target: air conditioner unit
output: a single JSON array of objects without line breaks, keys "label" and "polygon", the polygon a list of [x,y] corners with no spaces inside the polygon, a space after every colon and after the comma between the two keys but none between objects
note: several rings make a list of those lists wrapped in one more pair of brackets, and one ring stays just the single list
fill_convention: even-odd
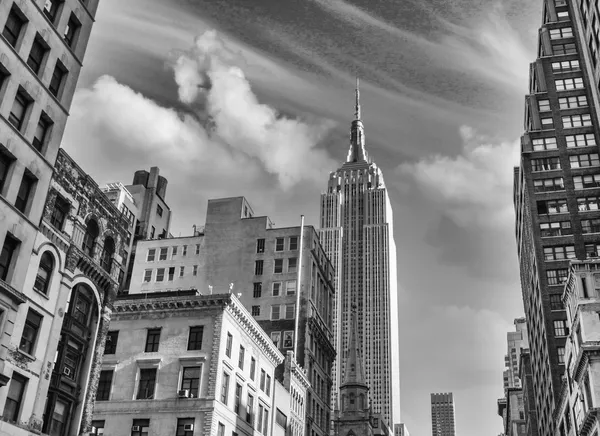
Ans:
[{"label": "air conditioner unit", "polygon": [[71,374],[71,369],[67,367],[64,367],[63,370],[63,374],[67,376],[70,376]]},{"label": "air conditioner unit", "polygon": [[183,390],[179,390],[178,393],[178,397],[181,398],[189,398],[189,390],[185,389]]},{"label": "air conditioner unit", "polygon": [[132,432],[138,432],[142,429],[141,428],[140,426],[132,426]]},{"label": "air conditioner unit", "polygon": [[185,424],[184,427],[184,431],[193,431],[194,429],[194,424]]}]

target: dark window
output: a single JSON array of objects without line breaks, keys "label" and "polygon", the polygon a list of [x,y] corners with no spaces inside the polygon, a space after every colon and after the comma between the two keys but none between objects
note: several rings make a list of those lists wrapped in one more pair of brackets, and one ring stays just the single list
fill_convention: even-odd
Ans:
[{"label": "dark window", "polygon": [[70,209],[70,205],[68,201],[59,195],[57,195],[55,200],[54,207],[52,214],[50,218],[50,222],[56,229],[61,230],[63,229],[63,226]]},{"label": "dark window", "polygon": [[92,425],[91,434],[94,436],[103,436],[104,434],[105,421],[103,420],[94,420],[92,421]]},{"label": "dark window", "polygon": [[42,320],[42,316],[29,308],[19,347],[19,349],[28,354],[33,354],[36,341],[39,331]]},{"label": "dark window", "polygon": [[202,348],[203,330],[203,326],[194,326],[190,328],[188,343],[188,350],[201,350]]},{"label": "dark window", "polygon": [[49,284],[54,265],[54,260],[52,255],[46,250],[41,257],[34,285],[35,290],[44,294],[47,294]]},{"label": "dark window", "polygon": [[276,238],[275,251],[283,251],[284,249],[284,238]]},{"label": "dark window", "polygon": [[113,376],[113,370],[104,370],[101,371],[98,383],[96,397],[96,401],[108,401],[109,399]]},{"label": "dark window", "polygon": [[13,372],[9,386],[3,414],[3,418],[14,422],[18,420],[24,392],[28,379],[15,372]]},{"label": "dark window", "polygon": [[145,352],[157,352],[159,348],[159,345],[161,329],[149,329],[147,332],[147,336],[145,348]]},{"label": "dark window", "polygon": [[149,424],[150,420],[148,419],[135,419],[134,418],[131,432],[131,436],[148,436],[149,434]]},{"label": "dark window", "polygon": [[37,151],[42,152],[45,144],[50,132],[52,124],[53,124],[49,117],[43,112],[42,112],[35,131],[33,139],[32,144]]},{"label": "dark window", "polygon": [[257,239],[257,247],[256,252],[259,253],[264,253],[265,247],[265,239]]},{"label": "dark window", "polygon": [[163,210],[161,206],[157,204],[157,207],[156,212],[159,217],[162,217],[163,214]]},{"label": "dark window", "polygon": [[29,66],[35,74],[39,74],[43,61],[45,56],[48,51],[48,47],[44,41],[39,34],[37,34],[32,45],[27,62]]},{"label": "dark window", "polygon": [[292,237],[290,237],[289,248],[289,249],[293,251],[298,249],[298,237],[296,236]]},{"label": "dark window", "polygon": [[104,354],[107,355],[116,353],[116,350],[118,341],[119,331],[109,331],[107,335],[105,346]]},{"label": "dark window", "polygon": [[253,410],[254,401],[254,397],[250,394],[248,394],[248,397],[246,407],[246,422],[250,423],[252,425],[253,420],[253,416],[254,408]]},{"label": "dark window", "polygon": [[263,260],[256,260],[255,263],[255,275],[262,275],[263,273],[263,264],[264,264]]},{"label": "dark window", "polygon": [[59,61],[57,61],[54,71],[53,71],[50,83],[48,87],[49,91],[56,97],[59,98],[59,93],[61,89],[65,76],[66,78],[67,71],[63,64]]},{"label": "dark window", "polygon": [[265,370],[261,369],[260,374],[260,380],[259,385],[260,389],[264,391],[265,382],[266,374]]},{"label": "dark window", "polygon": [[168,272],[168,279],[169,281],[173,281],[174,280],[175,268],[176,267],[169,267]]},{"label": "dark window", "polygon": [[239,415],[240,411],[241,400],[242,390],[242,386],[238,383],[236,383],[235,398],[234,408],[234,412]]},{"label": "dark window", "polygon": [[223,425],[220,421],[218,424],[218,427],[217,436],[224,436],[225,428],[224,423]]},{"label": "dark window", "polygon": [[245,354],[245,349],[244,347],[240,345],[239,356],[238,360],[238,364],[239,368],[243,370],[244,366]]},{"label": "dark window", "polygon": [[79,21],[75,15],[71,13],[67,26],[64,33],[64,39],[69,47],[74,48],[76,40],[78,36],[81,25]]},{"label": "dark window", "polygon": [[232,342],[233,338],[231,334],[229,332],[227,335],[227,339],[225,352],[227,356],[227,357],[231,357],[232,346]]},{"label": "dark window", "polygon": [[43,11],[44,13],[50,21],[54,24],[62,1],[56,0],[45,0],[45,5]]},{"label": "dark window", "polygon": [[251,380],[254,380],[255,375],[256,363],[255,357],[254,359],[252,356],[251,360],[250,371],[250,376]]},{"label": "dark window", "polygon": [[230,377],[229,374],[228,374],[224,372],[222,377],[221,396],[221,402],[227,406],[229,387],[229,381]]},{"label": "dark window", "polygon": [[274,262],[274,273],[282,273],[283,271],[283,259],[275,259]]},{"label": "dark window", "polygon": [[112,237],[107,237],[104,242],[103,250],[101,260],[102,268],[109,273],[111,272],[113,256],[115,252],[115,245],[114,241]]},{"label": "dark window", "polygon": [[8,173],[12,163],[15,160],[0,150],[0,195],[8,178]]},{"label": "dark window", "polygon": [[28,96],[22,88],[19,88],[12,106],[9,116],[9,121],[16,129],[20,131],[23,125],[28,108],[31,102],[30,98]]},{"label": "dark window", "polygon": [[155,233],[155,227],[153,226],[151,226],[151,230],[150,239],[154,239]]},{"label": "dark window", "polygon": [[20,212],[25,213],[29,200],[30,196],[32,192],[36,182],[36,178],[32,174],[25,170],[17,195],[15,202],[15,206]]},{"label": "dark window", "polygon": [[140,371],[140,378],[137,395],[136,399],[153,399],[155,386],[157,368],[141,368]]},{"label": "dark window", "polygon": [[24,18],[22,13],[14,6],[13,6],[9,14],[2,34],[6,39],[11,46],[16,47],[17,42],[22,29],[26,21]]},{"label": "dark window", "polygon": [[277,424],[284,428],[287,428],[287,416],[284,414],[278,409],[276,409],[276,420],[275,420]]},{"label": "dark window", "polygon": [[99,234],[99,229],[97,224],[94,219],[90,219],[87,224],[86,232],[84,236],[82,248],[85,253],[92,257],[94,256],[94,251],[96,243],[96,240]]},{"label": "dark window", "polygon": [[260,298],[262,293],[262,284],[261,282],[257,282],[253,284],[253,297],[256,298]]},{"label": "dark window", "polygon": [[199,387],[200,375],[201,367],[197,366],[198,367],[186,367],[183,369],[181,389],[184,390],[188,390],[191,397],[198,398],[199,394]]},{"label": "dark window", "polygon": [[266,396],[270,396],[271,380],[271,376],[269,375],[266,376],[265,393],[268,395]]},{"label": "dark window", "polygon": [[193,436],[194,432],[194,428],[195,418],[177,418],[177,427],[176,436]]},{"label": "dark window", "polygon": [[8,277],[13,257],[19,246],[20,242],[15,238],[8,234],[7,234],[5,239],[4,244],[0,253],[0,280],[6,281]]},{"label": "dark window", "polygon": [[252,306],[251,311],[251,315],[254,316],[260,316],[260,306],[258,305],[254,305],[256,306]]},{"label": "dark window", "polygon": [[50,422],[48,430],[47,429],[49,435],[54,436],[63,435],[65,429],[68,424],[70,412],[70,403],[57,399],[53,406],[51,410],[50,417]]}]

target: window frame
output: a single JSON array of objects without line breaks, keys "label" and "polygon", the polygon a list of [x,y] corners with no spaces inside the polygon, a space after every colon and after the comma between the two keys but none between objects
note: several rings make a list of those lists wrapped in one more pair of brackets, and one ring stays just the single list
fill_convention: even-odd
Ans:
[{"label": "window frame", "polygon": [[161,328],[148,328],[146,338],[144,352],[147,353],[154,352],[158,352],[160,347]]},{"label": "window frame", "polygon": [[202,350],[202,347],[204,328],[203,324],[198,326],[190,326],[189,328],[188,339],[187,350],[190,351]]}]

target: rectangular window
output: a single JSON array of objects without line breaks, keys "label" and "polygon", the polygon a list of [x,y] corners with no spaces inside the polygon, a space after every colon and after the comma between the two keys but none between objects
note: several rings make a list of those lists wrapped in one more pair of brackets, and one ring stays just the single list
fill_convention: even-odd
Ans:
[{"label": "rectangular window", "polygon": [[37,151],[42,152],[45,145],[49,136],[50,131],[53,124],[49,117],[42,111],[42,112],[38,121],[32,142],[32,144]]},{"label": "rectangular window", "polygon": [[273,282],[272,285],[272,296],[278,296],[280,295],[281,287],[281,282]]},{"label": "rectangular window", "polygon": [[181,390],[187,390],[190,395],[190,398],[199,398],[199,386],[201,370],[201,366],[195,366],[193,367],[184,367],[182,373]]},{"label": "rectangular window", "polygon": [[592,174],[594,175],[577,176],[573,177],[574,185],[575,189],[580,189],[595,188],[600,187],[600,174]]},{"label": "rectangular window", "polygon": [[531,159],[532,172],[547,171],[561,169],[559,157],[548,157],[550,158]]},{"label": "rectangular window", "polygon": [[155,233],[156,231],[154,226],[151,226],[151,230],[150,239],[154,239],[155,235]]},{"label": "rectangular window", "polygon": [[566,325],[566,321],[564,320],[555,320],[554,322],[553,320],[554,331],[554,335],[557,336],[567,336],[569,332],[569,330],[567,326]]},{"label": "rectangular window", "polygon": [[553,44],[552,46],[552,50],[554,55],[560,55],[575,54],[578,52],[574,43],[569,43],[567,44]]},{"label": "rectangular window", "polygon": [[565,189],[563,179],[562,177],[555,177],[557,178],[542,179],[534,180],[533,182],[534,188],[534,192],[548,192],[561,191]]},{"label": "rectangular window", "polygon": [[286,331],[284,332],[283,341],[283,348],[291,348],[293,347],[294,333],[293,331]]},{"label": "rectangular window", "polygon": [[244,347],[240,345],[238,361],[238,367],[243,370],[244,366],[245,353],[245,349]]},{"label": "rectangular window", "polygon": [[25,214],[28,206],[30,197],[34,189],[37,180],[32,174],[27,171],[25,171],[19,188],[15,202],[15,208],[21,212]]},{"label": "rectangular window", "polygon": [[588,126],[592,126],[591,115],[589,114],[578,114],[574,115],[564,116],[562,118],[563,128],[574,128]]},{"label": "rectangular window", "polygon": [[12,106],[11,110],[9,114],[9,121],[17,130],[21,131],[24,124],[25,118],[29,107],[31,103],[31,99],[22,88],[19,88]]},{"label": "rectangular window", "polygon": [[547,214],[554,214],[567,213],[568,209],[566,199],[560,199],[556,200],[538,201],[537,204],[537,208],[538,214],[542,215]]},{"label": "rectangular window", "polygon": [[151,282],[152,278],[152,275],[153,269],[146,269],[144,272],[144,277],[143,281],[146,283],[147,282]]},{"label": "rectangular window", "polygon": [[283,272],[283,259],[275,259],[274,262],[274,272],[275,274],[279,274]]},{"label": "rectangular window", "polygon": [[167,260],[168,252],[168,247],[161,247],[159,253],[159,259],[160,261]]},{"label": "rectangular window", "polygon": [[562,110],[586,107],[588,106],[587,98],[584,94],[580,96],[576,96],[564,98],[559,98],[559,106]]},{"label": "rectangular window", "polygon": [[572,235],[573,233],[570,221],[561,221],[563,222],[541,223],[540,228],[541,237],[552,237],[559,236]]},{"label": "rectangular window", "polygon": [[219,421],[218,426],[217,436],[224,436],[225,432],[225,425],[220,422]]},{"label": "rectangular window", "polygon": [[574,246],[570,245],[571,246],[561,246],[545,247],[543,248],[544,252],[545,260],[550,261],[555,260],[559,260],[572,259],[576,258]]},{"label": "rectangular window", "polygon": [[583,77],[574,77],[576,78],[559,79],[555,80],[555,86],[557,91],[565,91],[577,89],[584,89]]},{"label": "rectangular window", "polygon": [[541,122],[543,130],[544,129],[551,128],[553,125],[553,118],[545,117],[547,118],[541,118]]},{"label": "rectangular window", "polygon": [[185,267],[184,266],[180,266],[179,271],[179,277],[184,277],[185,269]]},{"label": "rectangular window", "polygon": [[288,261],[288,273],[293,273],[297,272],[297,258],[289,258]]},{"label": "rectangular window", "polygon": [[164,281],[165,271],[165,269],[163,268],[159,268],[157,269],[156,282],[160,282]]},{"label": "rectangular window", "polygon": [[258,413],[256,425],[258,432],[260,432],[262,428],[262,423],[264,411],[264,407],[263,405],[259,403],[258,409]]},{"label": "rectangular window", "polygon": [[271,308],[271,320],[279,320],[280,318],[280,306],[278,305],[272,305]]},{"label": "rectangular window", "polygon": [[563,283],[567,280],[568,274],[568,269],[557,269],[555,270],[546,270],[547,280],[549,285],[559,285]]},{"label": "rectangular window", "polygon": [[291,236],[289,240],[289,249],[290,251],[294,251],[298,249],[298,240],[299,240],[298,236]]},{"label": "rectangular window", "polygon": [[263,433],[264,435],[268,435],[268,431],[269,415],[269,410],[265,408],[264,413],[263,429]]},{"label": "rectangular window", "polygon": [[557,149],[557,141],[555,137],[550,137],[546,138],[532,139],[533,150],[536,151],[541,151],[548,150]]},{"label": "rectangular window", "polygon": [[0,149],[0,194],[1,194],[7,181],[8,177],[9,170],[14,160],[15,159],[4,153]]},{"label": "rectangular window", "polygon": [[200,253],[200,246],[198,243],[195,247],[195,255],[199,255]]},{"label": "rectangular window", "polygon": [[286,306],[285,319],[294,319],[295,317],[295,304],[287,304]]},{"label": "rectangular window", "polygon": [[13,6],[9,14],[2,34],[6,39],[9,44],[15,49],[22,30],[26,22],[24,16],[20,10],[14,5]]},{"label": "rectangular window", "polygon": [[225,353],[227,357],[231,358],[232,346],[233,337],[232,334],[228,333],[227,334],[227,339]]},{"label": "rectangular window", "polygon": [[163,208],[158,204],[157,203],[156,214],[160,217],[162,217],[163,213]]},{"label": "rectangular window", "polygon": [[253,284],[253,297],[256,298],[260,298],[262,294],[262,282],[256,282],[254,283]]},{"label": "rectangular window", "polygon": [[38,336],[43,317],[31,309],[28,309],[27,316],[24,327],[19,347],[20,350],[28,354],[33,355],[35,346]]},{"label": "rectangular window", "polygon": [[295,295],[297,286],[297,284],[296,280],[290,280],[285,282],[286,288],[286,295]]},{"label": "rectangular window", "polygon": [[73,49],[77,40],[81,26],[81,24],[75,15],[71,13],[67,26],[64,33],[64,39],[68,46]]},{"label": "rectangular window", "polygon": [[28,379],[20,375],[14,370],[9,385],[3,414],[3,418],[9,421],[16,422],[18,421],[26,385],[27,385]]},{"label": "rectangular window", "polygon": [[135,419],[134,418],[132,427],[131,436],[147,436],[150,434],[149,431],[150,420],[148,419]]},{"label": "rectangular window", "polygon": [[551,294],[550,297],[550,309],[553,310],[564,310],[563,304],[562,302],[562,298],[561,294]]},{"label": "rectangular window", "polygon": [[552,65],[552,71],[562,73],[567,72],[576,71],[580,70],[580,67],[579,60],[570,60],[572,61],[553,62]]},{"label": "rectangular window", "polygon": [[92,422],[91,435],[96,436],[104,436],[104,432],[105,422],[104,420],[93,420]]},{"label": "rectangular window", "polygon": [[175,267],[169,267],[168,272],[168,281],[173,281],[174,279],[175,271]]},{"label": "rectangular window", "polygon": [[276,411],[276,417],[275,422],[280,426],[285,429],[287,429],[287,416],[284,414],[277,408]]},{"label": "rectangular window", "polygon": [[49,84],[48,89],[56,98],[60,98],[60,93],[63,87],[63,83],[67,73],[66,68],[58,59],[55,67]]},{"label": "rectangular window", "polygon": [[251,307],[251,315],[254,316],[260,316],[260,306],[256,305],[255,305]]},{"label": "rectangular window", "polygon": [[256,362],[255,358],[251,357],[250,374],[250,379],[253,380],[255,376]]},{"label": "rectangular window", "polygon": [[187,245],[185,245],[183,246],[183,250],[182,254],[183,256],[187,256]]},{"label": "rectangular window", "polygon": [[589,197],[577,198],[578,208],[579,212],[588,211],[595,211],[599,209],[599,198],[595,196],[593,197]]},{"label": "rectangular window", "polygon": [[97,387],[96,396],[96,401],[108,401],[110,396],[110,392],[113,378],[113,370],[104,370],[101,371]]},{"label": "rectangular window", "polygon": [[154,395],[156,379],[157,369],[155,368],[140,368],[140,378],[137,395],[136,399],[154,399]]},{"label": "rectangular window", "polygon": [[262,275],[263,273],[263,260],[256,260],[255,263],[255,272],[254,270],[255,275]]},{"label": "rectangular window", "polygon": [[156,260],[155,259],[156,249],[149,249],[147,255],[147,260],[148,262],[152,262]]},{"label": "rectangular window", "polygon": [[234,412],[239,415],[240,413],[241,407],[240,409],[241,404],[242,386],[238,383],[236,383],[235,396],[234,408]]},{"label": "rectangular window", "polygon": [[59,0],[45,0],[45,3],[43,11],[47,18],[54,24],[57,17],[60,5],[63,2]]},{"label": "rectangular window", "polygon": [[193,436],[194,432],[194,428],[195,420],[194,418],[177,418],[177,425],[176,436]]},{"label": "rectangular window", "polygon": [[145,347],[145,352],[157,352],[159,349],[159,345],[160,339],[161,329],[147,329],[147,335]]},{"label": "rectangular window", "polygon": [[265,239],[257,239],[256,253],[264,253],[265,249]]},{"label": "rectangular window", "polygon": [[248,394],[248,397],[246,407],[246,422],[247,422],[252,425],[253,421],[254,409],[254,397],[250,394]]},{"label": "rectangular window", "polygon": [[224,372],[223,373],[222,377],[221,396],[221,402],[226,405],[227,405],[228,400],[229,384],[230,377],[228,373]]},{"label": "rectangular window", "polygon": [[36,34],[28,57],[27,64],[33,71],[37,75],[39,74],[42,64],[46,54],[50,50],[40,35]]},{"label": "rectangular window", "polygon": [[172,260],[177,254],[178,248],[177,246],[173,246],[172,249]]},{"label": "rectangular window", "polygon": [[586,234],[593,233],[600,233],[600,217],[595,219],[581,220],[582,232],[582,233]]},{"label": "rectangular window", "polygon": [[565,347],[557,347],[558,359],[558,363],[560,364],[564,364],[565,362]]},{"label": "rectangular window", "polygon": [[596,142],[595,137],[593,133],[587,134],[565,136],[567,147],[571,148],[576,147],[582,147],[595,146]]},{"label": "rectangular window", "polygon": [[561,12],[557,12],[557,17],[559,18],[559,22],[561,20],[567,20],[569,17],[569,12],[567,11],[559,11]]},{"label": "rectangular window", "polygon": [[197,276],[198,270],[198,265],[193,265],[193,276]]},{"label": "rectangular window", "polygon": [[275,249],[275,251],[283,251],[284,249],[284,238],[276,238]]},{"label": "rectangular window", "polygon": [[264,369],[261,369],[260,373],[260,377],[259,388],[264,391],[265,380],[266,378],[266,373]]},{"label": "rectangular window", "polygon": [[546,99],[544,100],[538,100],[538,106],[539,112],[546,112],[551,110],[550,103],[550,101]]},{"label": "rectangular window", "polygon": [[119,331],[109,331],[107,335],[104,352],[104,355],[109,355],[116,354],[116,350],[118,341]]},{"label": "rectangular window", "polygon": [[270,336],[271,336],[271,339],[276,347],[278,348],[281,347],[281,332],[272,332]]},{"label": "rectangular window", "polygon": [[549,29],[550,39],[555,39],[568,38],[573,37],[573,31],[571,27],[565,27],[561,28]]},{"label": "rectangular window", "polygon": [[2,249],[0,253],[0,280],[7,281],[9,273],[11,269],[13,259],[19,247],[20,243],[18,240],[7,233],[5,239]]},{"label": "rectangular window", "polygon": [[188,341],[188,345],[187,350],[202,350],[203,330],[203,326],[191,326],[190,329]]}]

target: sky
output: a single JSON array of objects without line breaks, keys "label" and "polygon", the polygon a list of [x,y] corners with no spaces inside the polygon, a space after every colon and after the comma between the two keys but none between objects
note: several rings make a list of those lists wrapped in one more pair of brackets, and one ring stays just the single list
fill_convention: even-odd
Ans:
[{"label": "sky", "polygon": [[495,401],[503,395],[502,377],[507,332],[513,328],[513,319],[523,315],[513,226],[512,176],[523,126],[523,104],[541,16],[541,1],[501,0],[211,0],[101,0],[63,142],[65,149],[100,185],[116,181],[130,184],[135,170],[157,166],[168,180],[167,201],[173,213],[172,234],[191,235],[193,225],[203,225],[208,199],[242,195],[248,198],[257,215],[269,215],[278,227],[299,225],[301,213],[309,224],[318,226],[320,193],[326,188],[328,175],[345,161],[353,115],[355,75],[360,76],[362,113],[368,153],[382,170],[393,208],[398,267],[402,420],[413,436],[431,435],[430,392],[454,392],[457,434],[464,436],[495,436],[503,430]]}]

